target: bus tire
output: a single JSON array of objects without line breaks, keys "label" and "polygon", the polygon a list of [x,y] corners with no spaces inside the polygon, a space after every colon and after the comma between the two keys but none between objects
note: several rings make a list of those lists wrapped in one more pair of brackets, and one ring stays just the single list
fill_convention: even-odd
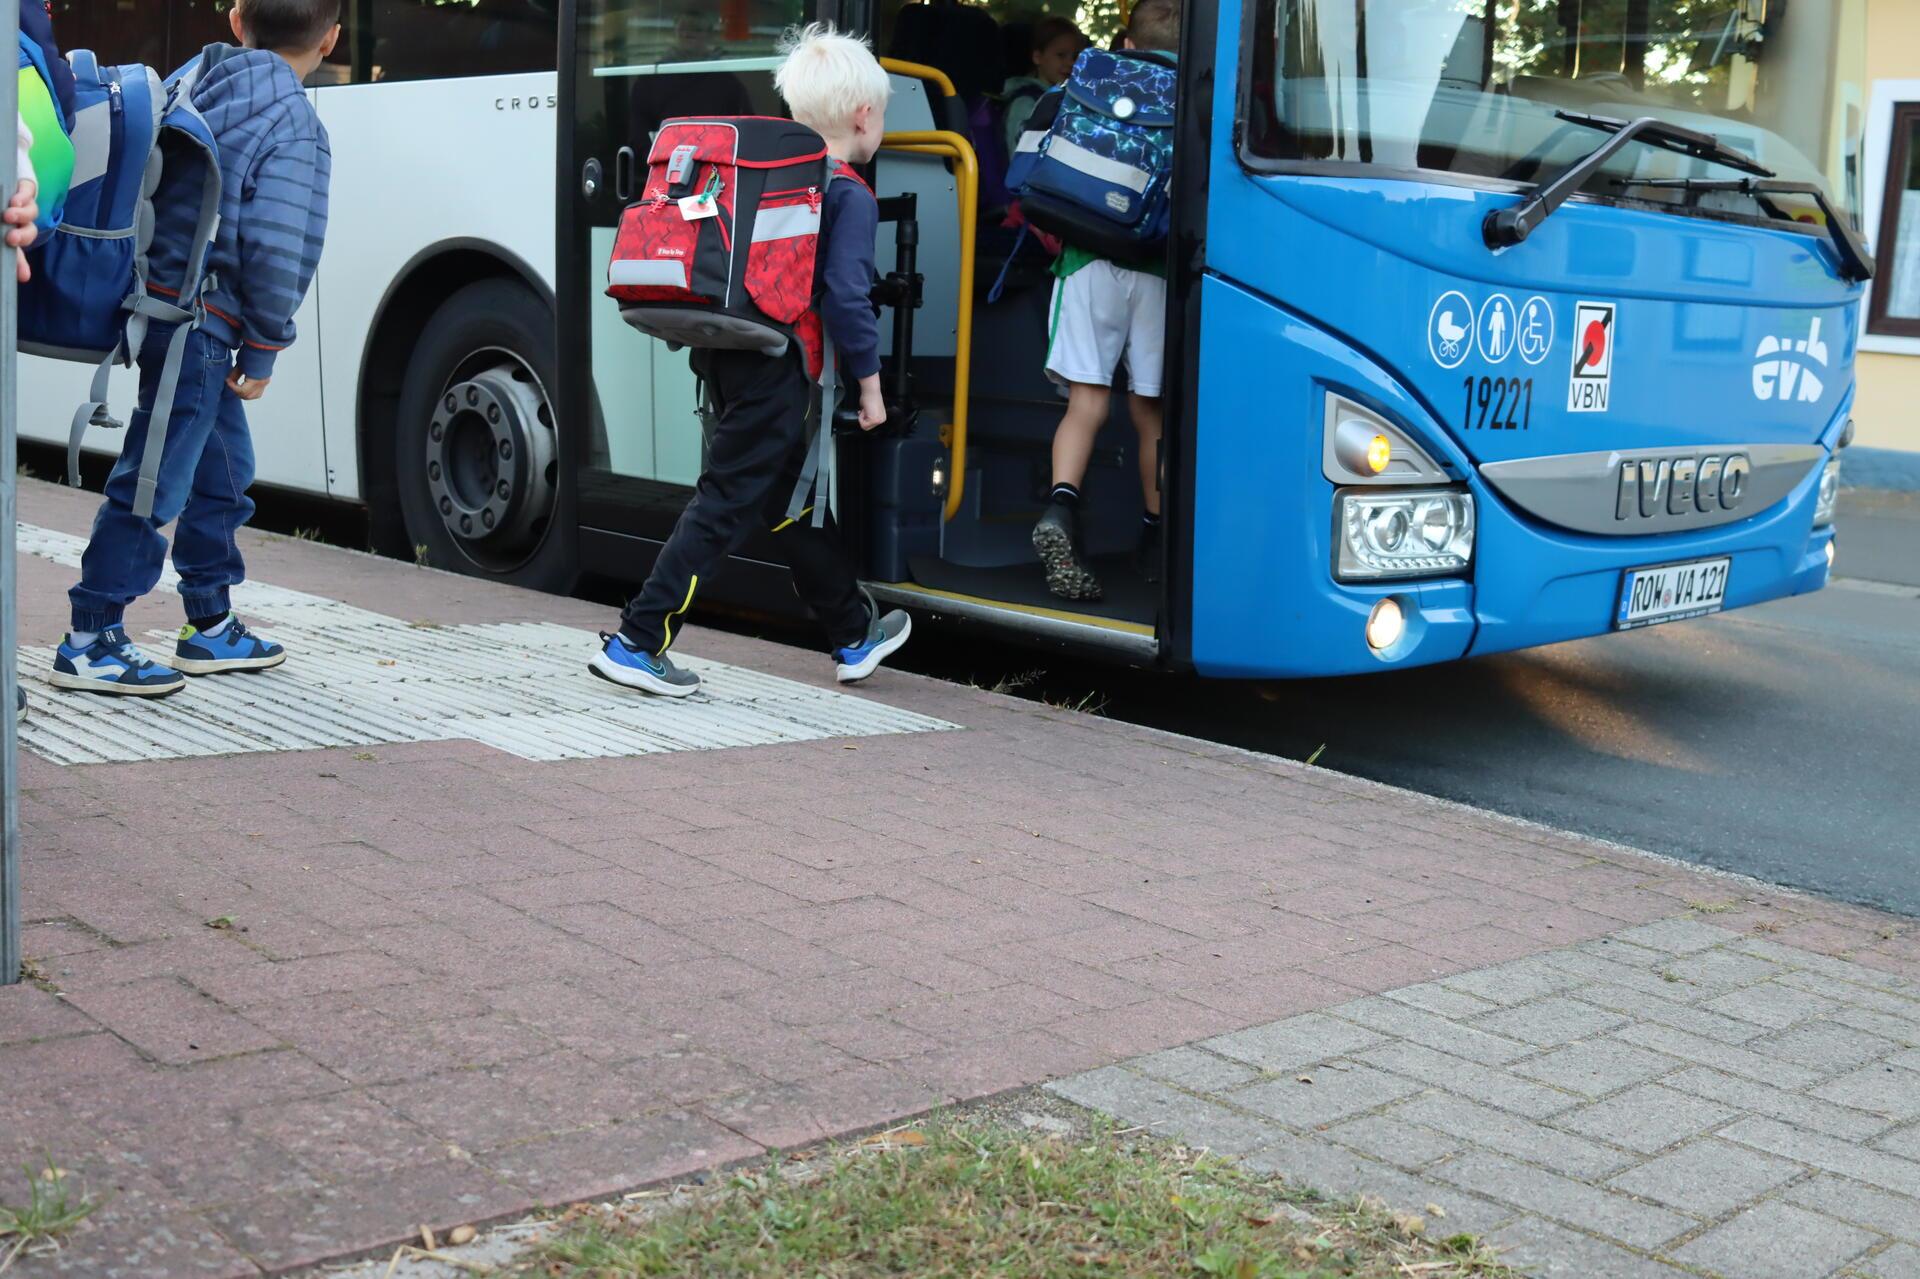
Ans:
[{"label": "bus tire", "polygon": [[553,403],[559,380],[551,309],[523,283],[507,279],[485,279],[461,288],[433,312],[410,356],[398,400],[394,436],[394,465],[401,516],[416,559],[427,565],[559,594],[572,590],[578,579],[577,538],[563,503]]}]

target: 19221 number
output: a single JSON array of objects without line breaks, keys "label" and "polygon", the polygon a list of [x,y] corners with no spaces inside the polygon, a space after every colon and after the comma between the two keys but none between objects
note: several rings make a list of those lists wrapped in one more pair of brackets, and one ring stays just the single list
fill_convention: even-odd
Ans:
[{"label": "19221 number", "polygon": [[1463,379],[1465,401],[1462,429],[1513,430],[1529,430],[1533,384],[1532,378],[1480,377],[1469,376]]}]

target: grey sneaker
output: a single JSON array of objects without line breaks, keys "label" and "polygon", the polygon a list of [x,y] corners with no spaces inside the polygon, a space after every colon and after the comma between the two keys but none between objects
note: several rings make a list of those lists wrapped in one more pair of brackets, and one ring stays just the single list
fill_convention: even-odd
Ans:
[{"label": "grey sneaker", "polygon": [[1101,599],[1104,592],[1081,551],[1075,512],[1069,506],[1056,502],[1051,504],[1033,530],[1032,543],[1044,569],[1048,590],[1054,595],[1067,600],[1094,601]]},{"label": "grey sneaker", "polygon": [[699,691],[702,683],[698,675],[675,665],[666,654],[650,655],[629,644],[625,637],[616,632],[602,635],[603,647],[588,663],[591,672],[611,682],[666,697],[681,698]]},{"label": "grey sneaker", "polygon": [[857,682],[873,674],[885,659],[905,644],[911,634],[911,621],[908,614],[898,609],[881,615],[869,596],[869,614],[872,619],[865,639],[860,645],[837,648],[835,654],[837,680],[842,683]]}]

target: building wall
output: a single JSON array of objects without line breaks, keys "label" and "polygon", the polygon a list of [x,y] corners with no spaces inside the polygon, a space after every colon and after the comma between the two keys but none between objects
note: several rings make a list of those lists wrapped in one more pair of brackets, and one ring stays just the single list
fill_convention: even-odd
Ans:
[{"label": "building wall", "polygon": [[[1850,458],[1846,470],[1848,482],[1920,488],[1920,339],[1897,340],[1865,335],[1857,364],[1858,392],[1854,414],[1859,454]],[[1920,4],[1913,0],[1869,0],[1867,70],[1870,123],[1876,99],[1920,100],[1914,89],[1920,86]],[[1879,186],[1884,185],[1887,141],[1885,136],[1867,141],[1868,203],[1867,234],[1870,240],[1878,233]],[[1896,92],[1893,82],[1906,82]]]}]

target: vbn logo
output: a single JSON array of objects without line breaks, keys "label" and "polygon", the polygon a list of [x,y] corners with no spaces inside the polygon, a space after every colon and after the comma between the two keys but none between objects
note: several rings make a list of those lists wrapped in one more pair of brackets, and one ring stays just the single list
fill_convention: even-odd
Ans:
[{"label": "vbn logo", "polygon": [[1824,391],[1824,381],[1808,365],[1808,361],[1815,362],[1823,369],[1828,365],[1828,348],[1819,338],[1821,320],[1816,316],[1811,322],[1809,336],[1803,340],[1768,335],[1762,338],[1756,348],[1752,379],[1753,392],[1759,401],[1796,399],[1810,403],[1820,401]]},{"label": "vbn logo", "polygon": [[1616,520],[1651,519],[1660,516],[1706,515],[1736,509],[1744,498],[1753,464],[1746,453],[1735,452],[1727,455],[1631,460],[1620,462],[1616,510]]}]

